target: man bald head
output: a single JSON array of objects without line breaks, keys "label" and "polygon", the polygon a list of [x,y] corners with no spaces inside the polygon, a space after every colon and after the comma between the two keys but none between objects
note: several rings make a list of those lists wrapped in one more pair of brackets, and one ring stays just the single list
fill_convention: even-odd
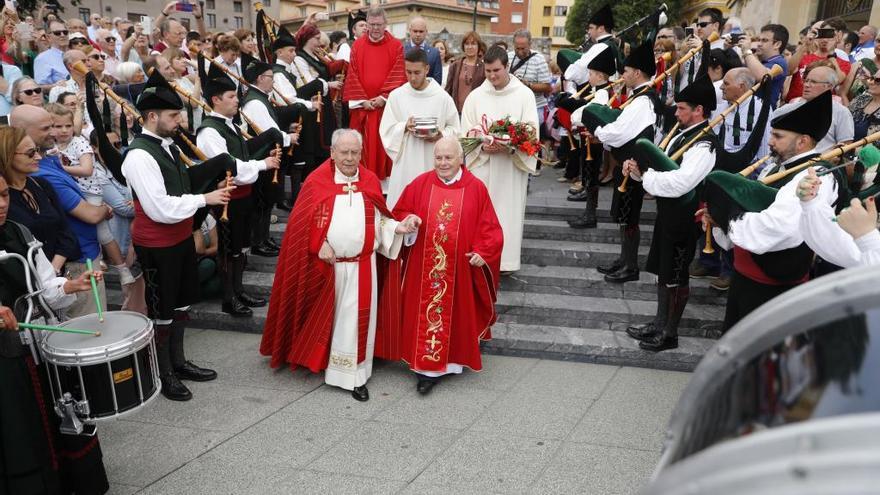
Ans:
[{"label": "man bald head", "polygon": [[449,136],[440,138],[435,144],[434,149],[434,167],[437,174],[443,181],[448,181],[454,178],[458,173],[461,168],[463,155],[463,150],[458,139],[454,137]]},{"label": "man bald head", "polygon": [[409,32],[411,43],[414,45],[420,45],[427,39],[427,24],[424,18],[420,17],[413,17],[409,23]]},{"label": "man bald head", "polygon": [[813,99],[826,91],[831,90],[837,86],[839,81],[835,70],[829,67],[823,66],[817,66],[804,75],[804,83],[803,98],[808,101]]},{"label": "man bald head", "polygon": [[50,114],[43,108],[30,105],[19,105],[14,107],[10,115],[10,124],[14,127],[24,129],[34,142],[37,147],[41,149],[47,149],[52,148],[55,144],[55,139],[53,131],[53,122]]}]

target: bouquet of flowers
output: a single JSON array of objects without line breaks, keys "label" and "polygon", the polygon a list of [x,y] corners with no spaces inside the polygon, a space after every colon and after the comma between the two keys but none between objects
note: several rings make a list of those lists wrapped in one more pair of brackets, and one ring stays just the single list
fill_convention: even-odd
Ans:
[{"label": "bouquet of flowers", "polygon": [[484,115],[481,124],[468,131],[466,137],[460,139],[464,154],[468,154],[483,144],[489,144],[496,143],[501,144],[514,151],[520,151],[531,157],[536,155],[541,148],[536,128],[528,123],[513,121],[509,116],[492,122]]}]

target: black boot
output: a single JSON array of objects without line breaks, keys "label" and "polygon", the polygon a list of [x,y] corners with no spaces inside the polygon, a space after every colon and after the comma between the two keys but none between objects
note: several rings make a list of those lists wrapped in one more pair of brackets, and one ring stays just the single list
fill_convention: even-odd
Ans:
[{"label": "black boot", "polygon": [[626,332],[629,336],[637,340],[643,340],[652,336],[662,330],[668,317],[669,297],[670,289],[662,284],[657,284],[657,309],[654,320],[646,324],[629,326]]},{"label": "black boot", "polygon": [[431,377],[423,375],[418,375],[417,392],[422,395],[427,395],[440,380],[440,377]]},{"label": "black boot", "polygon": [[578,192],[570,194],[567,198],[567,201],[577,202],[581,202],[588,201],[589,195],[586,188]]},{"label": "black boot", "polygon": [[678,347],[678,328],[689,297],[689,286],[670,288],[668,316],[666,323],[662,331],[650,337],[643,340],[638,344],[640,348],[648,351],[657,352]]},{"label": "black boot", "polygon": [[189,317],[184,313],[179,313],[175,318],[171,326],[170,344],[170,350],[171,362],[174,373],[178,379],[203,382],[213,380],[217,378],[217,373],[213,370],[199,367],[186,359],[184,347],[184,338],[186,323]]},{"label": "black boot", "polygon": [[261,244],[253,247],[250,251],[255,255],[266,257],[275,257],[279,255],[279,249],[270,244],[267,240]]},{"label": "black boot", "polygon": [[235,286],[234,279],[235,275],[234,262],[232,257],[227,257],[222,262],[220,267],[223,280],[223,302],[221,308],[223,312],[235,317],[251,317],[253,314],[252,310],[243,304],[235,295]]},{"label": "black boot", "polygon": [[369,393],[366,385],[362,385],[364,386],[356,387],[352,390],[351,394],[354,399],[361,402],[369,401]]},{"label": "black boot", "polygon": [[267,301],[263,298],[247,294],[244,289],[243,284],[243,274],[245,269],[246,259],[245,255],[242,254],[237,256],[233,257],[233,268],[234,272],[233,276],[234,290],[236,297],[240,301],[246,306],[250,308],[262,307],[266,305]]},{"label": "black boot", "polygon": [[599,191],[598,186],[589,186],[584,191],[587,195],[585,211],[581,216],[573,220],[568,221],[570,227],[579,229],[584,228],[597,228],[597,217],[598,197]]},{"label": "black boot", "polygon": [[616,272],[621,269],[624,265],[625,234],[625,226],[622,225],[618,228],[620,229],[621,239],[620,243],[621,249],[620,254],[617,259],[607,264],[597,266],[597,272],[607,275]]},{"label": "black boot", "polygon": [[612,273],[606,274],[604,278],[606,282],[613,283],[622,283],[630,281],[636,281],[639,279],[638,258],[638,251],[640,235],[639,227],[637,226],[626,226],[623,230],[622,257],[624,262],[622,267],[618,270]]},{"label": "black boot", "polygon": [[186,386],[182,384],[180,380],[174,372],[171,357],[171,341],[172,324],[165,324],[163,325],[156,325],[156,341],[157,359],[161,384],[161,391],[164,397],[170,400],[179,401],[187,401],[192,398],[192,394]]}]

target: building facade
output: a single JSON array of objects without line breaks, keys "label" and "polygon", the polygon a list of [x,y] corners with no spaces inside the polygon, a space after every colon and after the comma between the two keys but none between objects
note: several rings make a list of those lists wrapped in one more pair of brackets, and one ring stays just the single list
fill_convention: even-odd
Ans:
[{"label": "building facade", "polygon": [[491,26],[491,34],[508,35],[520,29],[529,29],[529,11],[531,0],[501,0],[499,3],[498,13],[492,21]]}]

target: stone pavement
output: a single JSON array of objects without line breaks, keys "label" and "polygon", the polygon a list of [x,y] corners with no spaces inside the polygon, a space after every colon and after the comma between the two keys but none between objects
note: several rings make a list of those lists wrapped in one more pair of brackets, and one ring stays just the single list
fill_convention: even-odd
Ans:
[{"label": "stone pavement", "polygon": [[190,383],[195,399],[183,404],[159,398],[145,408],[119,420],[100,424],[99,430],[112,493],[177,494],[397,493],[406,494],[568,493],[609,495],[635,493],[645,483],[659,457],[662,433],[670,413],[689,377],[688,373],[505,356],[484,355],[484,371],[443,380],[428,397],[416,394],[414,377],[400,364],[377,361],[369,385],[371,401],[359,404],[345,391],[324,386],[321,375],[270,369],[258,352],[260,335],[212,330],[188,330],[187,349],[196,363],[217,368],[220,379],[207,383]]}]

